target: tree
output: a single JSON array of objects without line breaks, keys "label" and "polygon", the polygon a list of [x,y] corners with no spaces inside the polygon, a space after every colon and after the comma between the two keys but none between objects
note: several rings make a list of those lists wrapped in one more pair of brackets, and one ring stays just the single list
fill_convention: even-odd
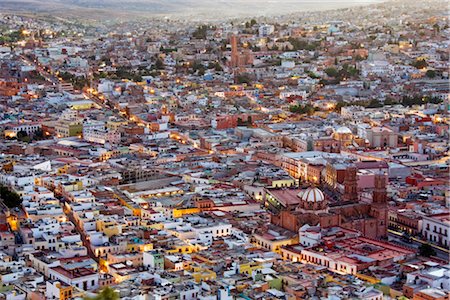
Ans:
[{"label": "tree", "polygon": [[2,185],[0,185],[0,198],[2,199],[4,204],[9,208],[13,208],[18,207],[21,205],[22,201],[21,197],[15,192],[10,190],[6,187]]},{"label": "tree", "polygon": [[311,71],[307,71],[306,73],[310,78],[314,79],[318,79],[321,77],[315,74],[315,73]]},{"label": "tree", "polygon": [[164,67],[164,62],[159,58],[155,61],[154,68],[157,70],[163,70],[165,66]]},{"label": "tree", "polygon": [[384,102],[385,105],[392,105],[399,104],[399,102],[392,98],[388,97],[387,97]]},{"label": "tree", "polygon": [[426,72],[426,76],[429,78],[435,78],[436,76],[436,72],[433,70],[427,70]]},{"label": "tree", "polygon": [[428,244],[422,244],[419,248],[419,252],[421,256],[429,257],[432,256],[436,255],[436,251],[435,250],[431,245],[427,243]]},{"label": "tree", "polygon": [[106,286],[108,287],[103,288],[102,290],[97,296],[93,297],[88,297],[84,299],[86,300],[118,300],[120,299],[119,294],[112,289],[113,288]]},{"label": "tree", "polygon": [[22,130],[16,133],[18,134],[16,135],[18,139],[21,139],[27,136],[28,136],[27,132]]},{"label": "tree", "polygon": [[379,101],[376,99],[371,99],[368,105],[367,104],[367,108],[376,108],[383,107],[383,104]]},{"label": "tree", "polygon": [[305,114],[310,115],[314,114],[315,110],[315,108],[310,104],[307,104],[303,105],[298,105],[290,106],[289,108],[290,112],[300,114]]},{"label": "tree", "polygon": [[299,39],[293,37],[289,37],[287,40],[293,47],[292,51],[293,49],[294,51],[301,50],[305,50],[312,51],[317,49],[317,48],[320,44],[319,42],[315,42],[309,43],[309,42],[305,40]]},{"label": "tree", "polygon": [[214,66],[215,71],[219,72],[223,71],[223,69],[219,62],[216,62]]},{"label": "tree", "polygon": [[240,74],[238,75],[237,76],[236,81],[238,84],[242,84],[246,83],[247,84],[251,84],[251,80],[248,75],[244,74]]},{"label": "tree", "polygon": [[409,107],[415,105],[420,105],[430,103],[434,104],[438,104],[443,102],[443,100],[437,97],[424,96],[418,95],[408,96],[404,95],[402,99],[401,103],[403,106],[407,106]]},{"label": "tree", "polygon": [[37,130],[35,133],[34,131],[33,138],[36,140],[41,140],[45,138],[44,133],[42,130],[43,129],[41,129]]},{"label": "tree", "polygon": [[327,68],[323,71],[330,77],[337,77],[339,73],[338,73],[337,69],[330,67],[328,68]]},{"label": "tree", "polygon": [[22,130],[18,132],[16,136],[18,141],[20,141],[28,143],[32,140],[31,139],[25,131]]},{"label": "tree", "polygon": [[206,39],[208,26],[206,25],[200,25],[202,26],[198,26],[196,30],[193,33],[193,37],[196,39]]},{"label": "tree", "polygon": [[423,69],[427,67],[428,65],[428,64],[425,59],[416,59],[416,61],[412,64],[415,68],[419,69]]},{"label": "tree", "polygon": [[438,33],[440,32],[440,27],[437,23],[433,25],[433,28],[437,34]]},{"label": "tree", "polygon": [[348,105],[346,102],[342,101],[338,101],[334,108],[334,109],[336,112],[340,112],[342,107],[344,107]]}]

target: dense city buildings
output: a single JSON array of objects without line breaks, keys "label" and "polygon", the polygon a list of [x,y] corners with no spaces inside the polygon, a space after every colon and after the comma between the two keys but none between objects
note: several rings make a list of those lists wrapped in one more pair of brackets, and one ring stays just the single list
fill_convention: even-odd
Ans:
[{"label": "dense city buildings", "polygon": [[185,299],[356,299],[369,300],[408,299],[444,300],[450,297],[449,82],[450,48],[447,3],[437,0],[415,1],[396,0],[344,8],[275,15],[197,20],[172,16],[102,20],[65,18],[49,14],[0,11],[0,300],[43,299],[126,299],[130,300]]}]

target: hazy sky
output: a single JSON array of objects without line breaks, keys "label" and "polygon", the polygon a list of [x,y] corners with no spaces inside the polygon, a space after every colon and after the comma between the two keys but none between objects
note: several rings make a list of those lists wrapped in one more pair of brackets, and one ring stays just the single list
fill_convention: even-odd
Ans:
[{"label": "hazy sky", "polygon": [[0,0],[0,11],[6,12],[9,11],[36,12],[58,14],[62,15],[83,16],[89,13],[91,14],[85,17],[91,17],[100,16],[106,13],[106,16],[112,16],[132,14],[143,16],[162,15],[176,15],[181,16],[186,15],[193,15],[204,16],[207,18],[215,18],[239,16],[257,16],[283,14],[305,11],[343,8],[356,5],[364,5],[379,2],[383,2],[383,0]]}]

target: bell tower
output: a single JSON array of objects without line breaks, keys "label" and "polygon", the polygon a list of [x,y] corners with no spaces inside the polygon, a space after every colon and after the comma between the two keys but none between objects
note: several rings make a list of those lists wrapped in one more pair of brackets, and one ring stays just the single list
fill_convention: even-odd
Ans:
[{"label": "bell tower", "polygon": [[374,188],[372,198],[372,202],[371,206],[370,215],[377,221],[376,228],[376,238],[382,238],[387,236],[388,211],[387,204],[386,176],[385,174],[380,171],[375,175],[374,180]]},{"label": "bell tower", "polygon": [[343,197],[345,201],[349,201],[356,202],[358,198],[357,185],[357,170],[356,166],[352,165],[347,168],[345,172],[344,187],[344,195]]},{"label": "bell tower", "polygon": [[230,64],[231,62],[231,67],[238,67],[239,65],[239,61],[238,42],[238,37],[234,34],[233,34],[230,39],[231,47],[231,59]]},{"label": "bell tower", "polygon": [[380,173],[375,174],[374,181],[374,186],[373,195],[372,200],[373,198],[373,203],[378,203],[383,204],[387,203],[387,202],[386,179],[384,174],[380,172]]}]

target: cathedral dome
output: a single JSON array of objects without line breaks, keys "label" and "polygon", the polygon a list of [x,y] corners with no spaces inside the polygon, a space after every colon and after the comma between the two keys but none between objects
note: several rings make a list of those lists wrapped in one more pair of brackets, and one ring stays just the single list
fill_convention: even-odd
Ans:
[{"label": "cathedral dome", "polygon": [[335,131],[335,133],[340,134],[352,134],[352,132],[348,127],[344,126],[340,127]]},{"label": "cathedral dome", "polygon": [[325,200],[325,198],[323,192],[319,189],[314,187],[310,187],[303,192],[299,193],[299,197],[301,197],[302,201],[309,202],[321,202]]}]

